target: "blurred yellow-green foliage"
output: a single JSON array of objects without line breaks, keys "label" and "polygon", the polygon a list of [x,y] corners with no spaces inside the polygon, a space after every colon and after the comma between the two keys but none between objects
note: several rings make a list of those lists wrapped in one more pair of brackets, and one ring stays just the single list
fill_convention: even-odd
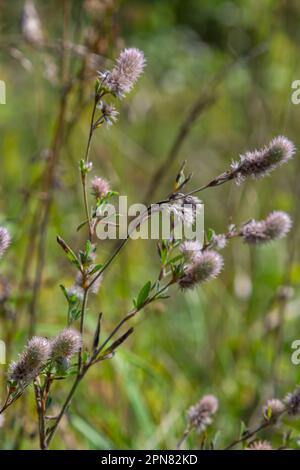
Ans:
[{"label": "blurred yellow-green foliage", "polygon": [[[197,118],[155,192],[154,199],[166,196],[171,190],[176,172],[184,159],[193,176],[189,189],[200,186],[228,168],[232,159],[247,150],[264,145],[274,136],[284,134],[299,146],[300,107],[291,103],[292,81],[299,79],[300,4],[295,0],[202,0],[111,0],[35,1],[43,32],[43,44],[30,41],[22,29],[23,0],[8,1],[0,0],[1,65],[0,78],[6,82],[6,105],[0,105],[0,223],[10,227],[14,242],[1,264],[1,283],[11,286],[10,311],[3,313],[0,322],[0,338],[9,341],[8,360],[17,356],[27,339],[31,298],[36,266],[37,242],[31,228],[40,225],[42,214],[36,210],[47,198],[43,184],[64,92],[64,77],[76,81],[69,94],[65,119],[66,125],[56,166],[54,195],[46,237],[45,264],[37,310],[37,334],[53,336],[65,326],[67,307],[59,285],[72,286],[75,274],[55,242],[58,233],[76,250],[84,245],[85,232],[75,230],[84,217],[78,162],[83,156],[87,140],[96,70],[105,70],[125,45],[143,49],[147,60],[146,72],[127,99],[117,104],[120,114],[118,124],[96,132],[92,145],[93,173],[109,178],[114,189],[128,196],[130,202],[142,202],[154,172],[166,159],[182,124],[197,101],[208,94],[214,101]],[[264,180],[247,182],[239,187],[231,183],[204,192],[205,226],[222,233],[230,223],[240,223],[252,217],[261,219],[274,208],[289,211],[294,219],[294,229],[285,240],[254,250],[235,239],[224,251],[225,269],[218,279],[184,296],[176,287],[170,299],[152,305],[135,319],[135,332],[113,358],[94,367],[81,386],[51,447],[59,449],[101,449],[110,448],[155,449],[174,448],[184,430],[186,409],[206,393],[216,394],[221,404],[214,425],[207,431],[218,447],[223,447],[239,435],[242,421],[251,425],[259,419],[261,406],[276,393],[281,398],[299,382],[300,367],[291,363],[292,341],[300,339],[299,296],[300,270],[299,249],[299,158],[298,154],[293,161]],[[98,313],[103,312],[103,336],[132,306],[132,300],[146,281],[155,279],[159,268],[155,241],[131,241],[105,276],[99,294],[91,299],[87,316],[86,341],[91,341]],[[31,389],[7,412],[0,433],[1,449],[38,447],[36,412]],[[52,406],[54,415],[71,385],[69,380],[56,385]],[[113,242],[100,242],[98,248],[98,260],[103,263],[113,248]],[[278,299],[278,288],[292,284],[294,296],[288,302]],[[5,366],[1,366],[1,399],[5,393]],[[187,446],[199,447],[198,436],[190,436]],[[281,443],[282,430],[273,432],[273,442]],[[292,421],[295,435],[300,431],[300,424]],[[63,48],[62,40],[74,46]]]}]

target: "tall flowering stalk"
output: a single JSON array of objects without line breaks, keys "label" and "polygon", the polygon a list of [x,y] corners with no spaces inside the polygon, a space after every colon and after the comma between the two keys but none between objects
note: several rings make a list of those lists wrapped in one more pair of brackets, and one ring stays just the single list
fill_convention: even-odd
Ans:
[{"label": "tall flowering stalk", "polygon": [[[39,424],[40,446],[43,450],[49,447],[79,385],[91,367],[114,356],[118,348],[134,332],[131,326],[121,334],[121,330],[145,307],[157,300],[167,298],[171,287],[176,285],[182,292],[198,287],[220,275],[224,266],[224,257],[219,253],[233,237],[240,238],[246,243],[258,245],[283,238],[291,230],[292,223],[289,215],[281,211],[274,211],[261,221],[252,220],[238,227],[232,224],[226,232],[207,236],[203,247],[196,241],[175,239],[175,220],[183,221],[189,225],[194,225],[201,201],[194,195],[204,190],[234,180],[239,184],[249,177],[262,178],[292,158],[295,151],[294,145],[285,137],[277,137],[262,149],[242,155],[239,161],[232,163],[231,168],[204,185],[189,192],[183,192],[192,175],[184,176],[184,164],[176,177],[174,189],[166,198],[155,203],[158,211],[165,209],[173,216],[172,232],[169,239],[160,241],[157,246],[160,268],[156,279],[143,285],[134,300],[132,309],[120,320],[104,340],[101,336],[102,313],[99,315],[91,347],[87,347],[84,340],[84,332],[89,293],[97,294],[107,269],[115,260],[128,241],[130,234],[128,229],[127,236],[104,262],[97,263],[95,231],[100,220],[99,213],[116,193],[111,188],[110,182],[100,176],[93,176],[90,186],[87,180],[93,168],[89,155],[93,134],[104,125],[111,125],[117,121],[118,111],[108,99],[122,100],[131,90],[144,70],[145,62],[144,54],[136,48],[123,50],[111,71],[100,72],[96,81],[90,125],[84,158],[79,162],[85,217],[77,229],[88,228],[88,235],[84,248],[77,253],[58,235],[57,242],[77,272],[73,286],[68,288],[61,286],[68,305],[67,327],[52,339],[35,337],[31,339],[18,360],[10,365],[8,376],[8,393],[0,414],[21,396],[27,386],[33,381]],[[192,430],[202,433],[211,424],[218,408],[218,400],[212,395],[206,395],[188,411],[188,425],[183,441]],[[65,379],[70,375],[75,375],[75,379],[58,414],[49,425],[46,413],[49,394],[54,381]],[[277,402],[271,400],[264,411],[264,428],[272,424],[287,410],[291,414],[299,414],[299,391],[289,396],[282,410]],[[10,245],[10,236],[6,229],[0,227],[0,257]],[[141,216],[137,226],[151,216],[151,205]],[[89,202],[89,186],[91,187],[92,203]]]}]

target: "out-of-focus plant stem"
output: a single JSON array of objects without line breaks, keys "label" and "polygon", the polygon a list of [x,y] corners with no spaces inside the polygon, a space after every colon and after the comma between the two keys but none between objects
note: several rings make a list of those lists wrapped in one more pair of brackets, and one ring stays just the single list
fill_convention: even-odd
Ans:
[{"label": "out-of-focus plant stem", "polygon": [[[48,224],[54,195],[55,177],[55,172],[60,155],[66,121],[66,116],[68,100],[72,86],[68,82],[68,75],[69,55],[68,50],[64,47],[62,55],[62,92],[60,101],[59,110],[51,152],[44,182],[46,197],[45,205],[39,230],[39,237],[37,253],[37,258],[33,289],[32,298],[29,307],[29,314],[30,318],[29,325],[29,337],[35,333],[36,325],[36,314],[44,267]],[[65,42],[69,33],[70,9],[71,4],[65,0],[63,4],[64,14],[64,27],[63,32]]]}]

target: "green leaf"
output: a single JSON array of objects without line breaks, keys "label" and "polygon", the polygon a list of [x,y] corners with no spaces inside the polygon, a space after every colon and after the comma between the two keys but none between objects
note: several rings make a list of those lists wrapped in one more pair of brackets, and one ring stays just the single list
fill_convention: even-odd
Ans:
[{"label": "green leaf", "polygon": [[242,437],[245,433],[246,431],[247,433],[247,428],[246,424],[242,421],[241,420],[240,429],[240,437]]},{"label": "green leaf", "polygon": [[103,358],[115,352],[116,349],[133,333],[134,329],[132,326],[129,330],[128,330],[120,337],[115,341],[114,340],[113,344],[102,352],[100,357],[99,359]]},{"label": "green leaf", "polygon": [[181,254],[178,255],[174,257],[170,260],[169,261],[170,264],[173,264],[177,262],[177,261],[181,261],[183,259],[183,255]]},{"label": "green leaf", "polygon": [[148,298],[150,293],[152,284],[151,281],[148,281],[141,289],[136,300],[136,305],[135,305],[138,309],[142,307]]},{"label": "green leaf", "polygon": [[97,78],[95,82],[95,94],[98,95],[100,91],[101,85],[101,81]]},{"label": "green leaf", "polygon": [[57,241],[66,254],[68,258],[71,262],[77,266],[77,268],[81,270],[81,266],[79,261],[75,253],[66,243],[60,236],[57,236]]},{"label": "green leaf", "polygon": [[163,241],[162,243],[161,250],[161,259],[163,266],[166,262],[168,257],[168,249],[167,242]]},{"label": "green leaf", "polygon": [[69,314],[72,321],[75,321],[80,318],[81,314],[81,307],[80,309],[77,303],[75,306],[70,308]]},{"label": "green leaf", "polygon": [[85,221],[81,223],[77,226],[76,231],[78,231],[88,223],[88,221]]},{"label": "green leaf", "polygon": [[215,234],[215,231],[213,229],[209,228],[207,234],[207,238],[209,243],[210,242]]},{"label": "green leaf", "polygon": [[103,264],[97,264],[97,266],[96,264],[90,273],[90,275],[94,274],[101,270],[103,266]]},{"label": "green leaf", "polygon": [[92,248],[92,245],[90,240],[87,240],[86,245],[86,255],[87,257],[90,256]]},{"label": "green leaf", "polygon": [[69,296],[66,288],[62,285],[58,286],[60,287],[62,291],[68,302],[69,302]]},{"label": "green leaf", "polygon": [[87,361],[89,360],[90,355],[88,351],[84,351],[82,357],[83,362],[84,364],[88,362]]}]

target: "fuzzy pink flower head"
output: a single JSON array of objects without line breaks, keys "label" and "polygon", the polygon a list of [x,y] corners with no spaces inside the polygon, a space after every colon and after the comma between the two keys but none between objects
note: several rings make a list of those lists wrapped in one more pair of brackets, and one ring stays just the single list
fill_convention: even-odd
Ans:
[{"label": "fuzzy pink flower head", "polygon": [[222,256],[217,252],[213,250],[206,250],[196,254],[184,268],[184,275],[180,278],[179,284],[182,289],[188,289],[192,288],[201,283],[217,277],[223,269],[224,261]]},{"label": "fuzzy pink flower head", "polygon": [[271,445],[268,441],[264,441],[260,440],[261,441],[256,441],[250,444],[248,448],[245,450],[252,450],[256,451],[261,450],[273,450]]},{"label": "fuzzy pink flower head", "polygon": [[240,232],[245,242],[251,245],[257,244],[261,244],[266,242],[269,241],[267,236],[266,234],[266,230],[265,223],[262,221],[258,221],[252,220],[246,224],[242,227]]},{"label": "fuzzy pink flower head", "polygon": [[4,227],[0,227],[0,258],[2,257],[5,252],[8,248],[11,242],[11,237],[9,231]]},{"label": "fuzzy pink flower head", "polygon": [[66,359],[69,360],[80,350],[82,343],[82,338],[79,332],[72,328],[66,328],[54,338],[51,344],[51,355],[52,359],[58,360],[62,360]]},{"label": "fuzzy pink flower head", "polygon": [[240,234],[246,243],[251,244],[261,244],[276,240],[284,238],[290,230],[292,226],[292,222],[290,216],[286,213],[282,211],[275,211],[270,213],[265,220],[258,221],[252,220],[246,224],[241,227]]},{"label": "fuzzy pink flower head", "polygon": [[37,376],[50,357],[50,345],[49,341],[45,338],[41,337],[33,337],[28,343],[24,351],[20,355],[18,361],[11,363],[9,368],[8,377],[9,381],[14,381],[23,386],[26,385]]},{"label": "fuzzy pink flower head", "polygon": [[110,183],[105,179],[101,177],[95,176],[92,181],[92,191],[95,197],[100,199],[106,196],[110,190]]},{"label": "fuzzy pink flower head", "polygon": [[268,237],[272,240],[277,240],[282,238],[286,236],[291,229],[292,225],[292,221],[289,215],[282,211],[274,211],[268,215],[269,216],[265,219],[266,229],[266,233]]},{"label": "fuzzy pink flower head", "polygon": [[240,156],[240,161],[234,161],[231,166],[237,184],[242,183],[246,178],[250,176],[256,179],[258,179],[268,175],[278,167],[287,162],[292,158],[296,150],[294,145],[290,140],[283,136],[278,136],[271,141],[268,145],[261,149],[247,152]]},{"label": "fuzzy pink flower head", "polygon": [[189,426],[196,429],[200,433],[204,431],[212,422],[213,418],[217,411],[219,406],[218,400],[215,396],[211,395],[206,395],[195,405],[190,407],[187,413],[187,417]]},{"label": "fuzzy pink flower head", "polygon": [[273,399],[268,400],[263,408],[263,416],[266,421],[269,421],[276,422],[280,417],[283,413],[286,408],[284,404],[281,400],[273,398]]},{"label": "fuzzy pink flower head", "polygon": [[130,48],[122,51],[111,72],[100,73],[103,84],[110,92],[119,98],[123,98],[133,87],[135,83],[143,72],[146,63],[143,52],[135,48]]}]

